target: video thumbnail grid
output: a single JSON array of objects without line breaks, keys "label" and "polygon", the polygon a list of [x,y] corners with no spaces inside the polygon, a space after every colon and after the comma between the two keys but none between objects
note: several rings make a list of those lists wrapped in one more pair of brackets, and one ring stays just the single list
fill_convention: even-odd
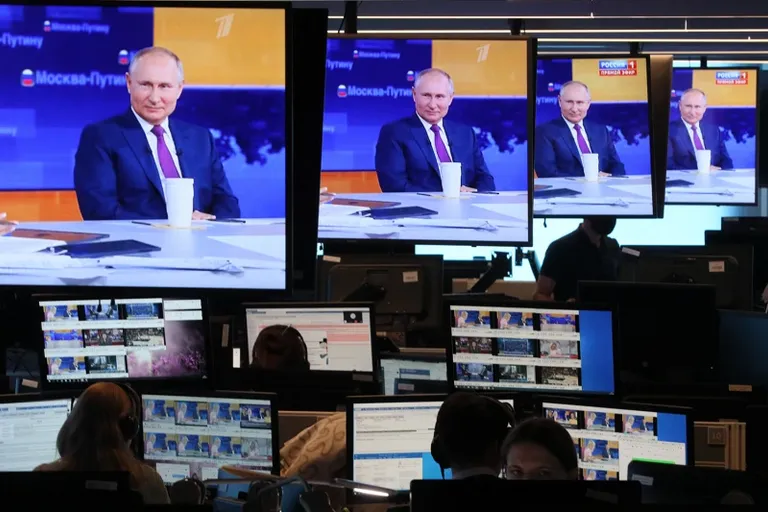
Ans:
[{"label": "video thumbnail grid", "polygon": [[577,311],[514,310],[510,309],[486,310],[467,307],[452,307],[452,340],[456,387],[480,389],[523,388],[578,391],[582,389],[579,316]]},{"label": "video thumbnail grid", "polygon": [[196,477],[202,479],[218,478],[218,469],[226,464],[270,473],[273,468],[272,427],[272,413],[270,401],[220,398],[180,397],[144,395],[142,399],[143,409],[144,461],[151,463],[168,484],[185,478]]}]

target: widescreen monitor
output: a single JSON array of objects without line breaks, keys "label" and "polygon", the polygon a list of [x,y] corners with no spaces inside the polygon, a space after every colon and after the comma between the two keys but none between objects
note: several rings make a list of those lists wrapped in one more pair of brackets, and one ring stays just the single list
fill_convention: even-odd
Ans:
[{"label": "widescreen monitor", "polygon": [[339,240],[365,240],[465,244],[492,243],[496,245],[529,244],[531,240],[529,190],[530,172],[529,141],[532,135],[533,56],[532,41],[520,38],[488,39],[371,38],[366,36],[338,37],[328,39],[321,184],[334,198],[320,206],[319,238],[327,242]]},{"label": "widescreen monitor", "polygon": [[628,464],[634,460],[681,465],[693,464],[693,422],[688,409],[669,409],[664,407],[641,405],[621,406],[601,400],[570,400],[552,397],[544,397],[540,405],[540,415],[556,421],[568,430],[574,442],[574,449],[578,456],[579,478],[585,480],[628,480]]},{"label": "widescreen monitor", "polygon": [[0,430],[2,437],[0,444],[0,472],[22,472],[31,471],[41,464],[51,463],[59,458],[56,442],[59,431],[72,409],[72,398],[55,398],[37,395],[0,395]]},{"label": "widescreen monitor", "polygon": [[532,391],[552,391],[614,394],[616,389],[614,326],[613,315],[611,309],[568,304],[490,300],[448,303],[446,320],[450,325],[449,379],[457,390]]},{"label": "widescreen monitor", "polygon": [[284,303],[280,304],[247,305],[245,311],[247,334],[247,359],[244,363],[252,367],[263,342],[265,352],[290,354],[291,348],[280,350],[262,335],[265,329],[278,327],[280,332],[266,331],[270,338],[282,336],[289,327],[298,331],[305,345],[309,371],[366,373],[373,374],[374,368],[374,346],[375,334],[371,309],[370,305],[329,303],[303,304]]},{"label": "widescreen monitor", "polygon": [[757,200],[758,179],[756,175],[758,134],[757,125],[758,69],[752,68],[701,69],[677,68],[673,70],[670,110],[670,121],[667,148],[667,167],[666,204],[681,204],[754,205]]},{"label": "widescreen monitor", "polygon": [[652,155],[652,137],[650,121],[648,57],[608,57],[587,58],[554,57],[538,60],[536,83],[536,123],[534,157],[534,215],[541,217],[580,217],[592,215],[607,215],[619,217],[651,217],[655,214]]},{"label": "widescreen monitor", "polygon": [[279,472],[279,453],[276,396],[268,394],[225,392],[217,392],[203,396],[152,394],[142,394],[144,461],[156,469],[167,485],[186,478],[195,478],[199,480],[216,479],[222,466],[232,466],[275,474]]},{"label": "widescreen monitor", "polygon": [[209,370],[208,353],[209,330],[203,301],[198,299],[149,298],[88,299],[63,299],[39,300],[43,347],[43,362],[42,373],[46,385],[85,383],[98,380],[177,379],[207,379]]},{"label": "widescreen monitor", "polygon": [[[400,491],[408,491],[412,480],[442,479],[441,469],[431,454],[431,445],[438,412],[446,395],[404,395],[390,397],[349,397],[347,405],[347,460],[349,478],[355,482]],[[514,407],[514,399],[496,397],[501,401]],[[444,478],[451,479],[451,469],[446,469]]]},{"label": "widescreen monitor", "polygon": [[[291,11],[279,6],[260,7],[162,6],[142,5],[0,5],[0,60],[3,64],[0,109],[4,112],[0,129],[0,167],[6,170],[0,183],[3,207],[10,219],[22,221],[13,236],[1,239],[0,285],[56,286],[73,284],[119,287],[286,289],[286,249],[290,227],[287,179],[290,149],[290,113],[286,99],[286,44]],[[166,204],[179,205],[180,219],[217,217],[213,220],[194,220],[191,227],[170,230]],[[152,46],[166,49],[147,54],[138,52]]]}]

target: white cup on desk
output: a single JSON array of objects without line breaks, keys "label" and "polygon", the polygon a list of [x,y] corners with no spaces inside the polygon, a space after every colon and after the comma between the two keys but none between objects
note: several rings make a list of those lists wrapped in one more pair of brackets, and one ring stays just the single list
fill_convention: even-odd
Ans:
[{"label": "white cup on desk", "polygon": [[584,172],[585,177],[587,182],[597,182],[599,177],[599,155],[595,153],[589,153],[585,154],[582,154],[582,161]]},{"label": "white cup on desk", "polygon": [[166,206],[169,224],[171,227],[184,228],[189,228],[192,222],[194,191],[194,179],[190,178],[170,178],[165,181],[165,190]]},{"label": "white cup on desk", "polygon": [[697,166],[698,173],[710,173],[711,169],[711,150],[703,149],[705,150],[696,150],[695,154]]},{"label": "white cup on desk", "polygon": [[462,178],[461,163],[457,162],[444,162],[440,164],[440,171],[443,193],[445,197],[454,198],[460,197],[461,186]]}]

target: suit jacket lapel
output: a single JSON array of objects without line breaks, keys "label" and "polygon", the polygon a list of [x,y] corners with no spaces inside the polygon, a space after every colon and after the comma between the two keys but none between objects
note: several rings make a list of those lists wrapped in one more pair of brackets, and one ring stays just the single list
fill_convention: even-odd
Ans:
[{"label": "suit jacket lapel", "polygon": [[190,145],[187,141],[187,133],[182,126],[175,122],[174,122],[172,118],[169,121],[169,126],[171,134],[176,150],[180,168],[181,176],[185,178],[196,178],[193,174],[194,165],[191,165],[191,159],[192,155],[190,149]]},{"label": "suit jacket lapel", "polygon": [[411,132],[422,152],[433,170],[439,174],[439,166],[433,149],[425,129],[418,117],[414,114],[411,125]]},{"label": "suit jacket lapel", "polygon": [[[695,159],[695,149],[689,132],[687,124],[682,120],[680,120],[678,126],[678,136],[681,140],[687,152]],[[703,132],[701,130],[701,125],[699,122],[699,134],[706,148],[706,140],[704,140]]]},{"label": "suit jacket lapel", "polygon": [[130,109],[126,114],[122,129],[123,134],[149,180],[161,195],[164,196],[158,169],[154,161],[147,138],[138,121]]},{"label": "suit jacket lapel", "polygon": [[561,137],[567,146],[570,150],[576,160],[581,164],[581,154],[574,140],[573,135],[569,126],[562,118],[560,119]]}]

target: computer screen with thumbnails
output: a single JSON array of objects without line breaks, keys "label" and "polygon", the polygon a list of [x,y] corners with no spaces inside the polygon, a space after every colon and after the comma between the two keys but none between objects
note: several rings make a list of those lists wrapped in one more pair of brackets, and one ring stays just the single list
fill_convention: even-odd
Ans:
[{"label": "computer screen with thumbnails", "polygon": [[144,460],[155,468],[165,483],[170,484],[186,478],[195,478],[202,480],[218,478],[219,467],[229,465],[270,473],[280,466],[275,461],[274,443],[276,435],[273,401],[265,396],[218,396],[214,397],[142,394]]},{"label": "computer screen with thumbnails", "polygon": [[70,299],[44,300],[39,302],[45,365],[45,379],[47,383],[86,382],[93,380],[132,379],[165,379],[174,378],[205,379],[208,374],[208,326],[205,320],[203,302],[199,299],[149,298],[114,299]]},{"label": "computer screen with thumbnails", "polygon": [[450,377],[456,389],[517,390],[540,390],[613,394],[615,390],[613,315],[611,311],[573,305],[549,306],[545,303],[493,305],[486,301],[484,305],[449,305],[451,332]]},{"label": "computer screen with thumbnails", "polygon": [[620,408],[591,405],[584,402],[577,404],[553,400],[545,401],[541,405],[541,416],[552,419],[567,429],[573,440],[575,450],[578,456],[579,477],[584,480],[627,480],[628,464],[634,460],[681,465],[689,465],[689,444],[694,442],[690,437],[692,419],[683,412],[661,412],[650,406],[629,405]]},{"label": "computer screen with thumbnails", "polygon": [[534,157],[534,215],[544,217],[602,215],[624,217],[651,216],[655,215],[652,173],[652,137],[650,119],[648,57],[620,57],[588,58],[552,57],[538,59],[536,90],[536,123]]},{"label": "computer screen with thumbnails", "polygon": [[250,305],[246,307],[246,319],[248,350],[247,362],[249,366],[253,364],[261,333],[267,328],[273,326],[281,326],[283,330],[290,327],[299,332],[306,346],[310,371],[367,372],[373,373],[373,348],[374,334],[370,307],[339,304],[329,304],[324,307],[296,307],[287,303],[282,305]]},{"label": "computer screen with thumbnails", "polygon": [[38,396],[30,398],[6,395],[0,397],[0,472],[32,471],[40,464],[53,462],[59,458],[56,442],[59,431],[72,409],[72,398],[44,399]]},{"label": "computer screen with thumbnails", "polygon": [[[351,463],[351,480],[363,484],[401,491],[409,490],[411,480],[442,479],[441,469],[430,453],[437,415],[442,403],[442,395],[438,401],[425,395],[411,399],[401,397],[369,399],[350,398],[347,437]],[[514,407],[513,399],[500,400]],[[445,478],[451,478],[451,470],[446,468]]]},{"label": "computer screen with thumbnails", "polygon": [[21,223],[13,234],[0,240],[0,285],[68,286],[73,278],[83,285],[119,287],[197,288],[286,290],[286,264],[288,195],[288,161],[290,150],[290,110],[286,90],[290,91],[286,44],[291,26],[290,8],[257,4],[209,6],[158,2],[129,3],[53,2],[51,6],[27,0],[0,6],[0,63],[0,155],[2,211]]}]

